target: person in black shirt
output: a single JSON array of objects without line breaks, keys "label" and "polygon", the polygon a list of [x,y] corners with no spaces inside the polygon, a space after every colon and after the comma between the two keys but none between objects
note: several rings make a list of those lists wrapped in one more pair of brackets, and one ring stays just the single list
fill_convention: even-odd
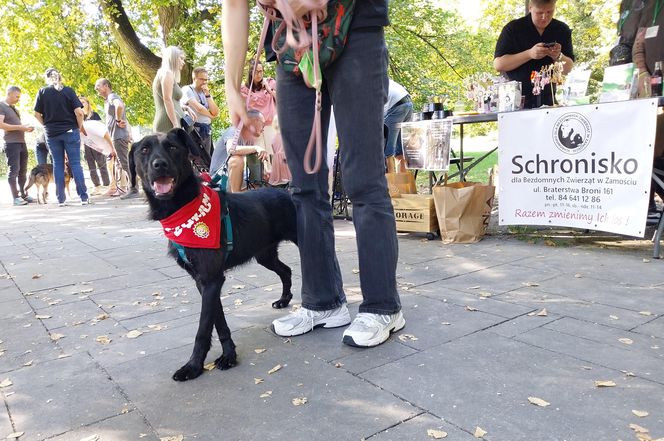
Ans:
[{"label": "person in black shirt", "polygon": [[[522,94],[525,98],[525,108],[538,107],[538,99],[532,95],[531,71],[538,71],[544,66],[551,64],[555,61],[564,61],[563,74],[569,73],[573,67],[574,57],[570,28],[564,23],[553,18],[555,12],[556,0],[529,0],[529,14],[524,17],[513,20],[504,27],[497,41],[494,56],[494,68],[512,80],[520,81],[522,86]],[[541,104],[553,105],[551,85],[547,85],[541,93]]]},{"label": "person in black shirt", "polygon": [[56,189],[56,194],[59,206],[64,206],[66,198],[64,181],[65,157],[66,152],[76,185],[76,189],[83,205],[89,205],[89,200],[83,172],[80,161],[80,133],[86,133],[83,126],[84,116],[81,103],[73,89],[63,85],[60,73],[55,68],[48,68],[45,73],[45,78],[48,85],[39,90],[34,108],[34,116],[44,127],[46,134],[46,141],[53,158]]}]

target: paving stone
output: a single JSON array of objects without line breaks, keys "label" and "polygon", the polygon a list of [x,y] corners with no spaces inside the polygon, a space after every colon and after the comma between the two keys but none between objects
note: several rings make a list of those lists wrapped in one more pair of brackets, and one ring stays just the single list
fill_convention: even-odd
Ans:
[{"label": "paving stone", "polygon": [[639,326],[633,329],[634,332],[655,336],[659,338],[664,338],[664,317],[659,317],[654,320]]},{"label": "paving stone", "polygon": [[0,346],[0,352],[5,352],[0,358],[0,373],[8,372],[23,368],[25,363],[31,362],[35,364],[43,361],[55,359],[62,353],[56,344],[52,342],[48,333],[44,327],[38,323],[37,319],[13,318],[3,318],[0,327],[0,339],[3,343]]},{"label": "paving stone", "polygon": [[577,337],[590,340],[602,344],[629,350],[637,356],[646,356],[659,358],[664,360],[664,339],[618,329],[595,323],[591,323],[571,318],[564,317],[559,320],[554,321],[545,325],[544,328]]},{"label": "paving stone", "polygon": [[36,366],[28,367],[12,372],[10,378],[14,385],[2,390],[16,392],[5,400],[17,430],[26,432],[20,440],[40,440],[64,433],[83,425],[87,425],[120,414],[125,404],[125,400],[120,391],[102,370],[86,354],[76,354],[71,357],[46,362]]},{"label": "paving stone", "polygon": [[662,359],[656,356],[637,355],[628,348],[618,347],[609,345],[543,328],[537,328],[526,333],[516,336],[515,340],[530,344],[556,353],[568,355],[577,359],[582,363],[591,363],[621,372],[630,372],[641,378],[664,385],[664,371],[662,367]]},{"label": "paving stone", "polygon": [[[549,315],[553,315],[571,317],[595,323],[600,323],[609,326],[628,330],[645,323],[653,318],[644,316],[635,311],[586,301],[576,298],[572,295],[566,296],[545,293],[536,288],[524,288],[506,293],[498,297],[502,301],[525,306],[529,306],[537,310],[546,309]],[[611,318],[618,316],[619,320]]]},{"label": "paving stone", "polygon": [[24,299],[24,295],[19,289],[14,286],[7,286],[3,288],[0,288],[0,304],[7,302],[19,301]]},{"label": "paving stone", "polygon": [[488,331],[506,337],[513,337],[529,331],[560,319],[562,317],[555,315],[548,315],[545,317],[534,315],[533,316],[527,315],[523,315],[512,319],[511,319],[489,329]]},{"label": "paving stone", "polygon": [[79,441],[87,439],[96,435],[99,441],[122,441],[126,440],[155,441],[159,441],[159,437],[153,433],[151,429],[144,420],[143,416],[129,406],[122,407],[121,412],[127,409],[126,413],[97,422],[84,427],[75,429],[53,438],[49,438],[49,441]]},{"label": "paving stone", "polygon": [[9,416],[5,407],[3,406],[0,410],[0,437],[5,437],[10,434],[14,432],[11,423]]},{"label": "paving stone", "polygon": [[[186,360],[189,356],[181,350],[168,351],[148,358],[115,366],[110,369],[113,378],[129,393],[132,403],[143,412],[160,435],[184,433],[213,434],[223,428],[224,439],[256,439],[256,433],[262,433],[268,438],[278,433],[288,433],[288,438],[294,440],[320,439],[323,433],[325,439],[356,439],[373,434],[413,416],[420,412],[388,392],[377,390],[369,384],[354,376],[300,350],[293,345],[281,343],[262,330],[248,329],[235,335],[241,362],[237,367],[226,371],[213,370],[192,381],[177,384],[170,379],[172,359]],[[200,411],[214,407],[215,418],[199,418]],[[290,402],[297,397],[307,397],[307,403],[296,407]],[[281,363],[282,369],[270,375],[267,370]],[[264,353],[256,354],[252,348],[268,348]],[[254,378],[263,378],[262,384],[254,385]],[[268,399],[259,396],[267,391],[272,391]],[[174,403],[166,407],[162,403]]]},{"label": "paving stone", "polygon": [[[619,372],[594,365],[590,371],[582,369],[583,361],[489,333],[473,335],[442,345],[363,373],[362,377],[419,407],[424,408],[458,428],[472,433],[477,426],[487,431],[486,439],[499,440],[534,439],[578,440],[599,439],[632,439],[633,435],[628,425],[633,422],[647,424],[653,434],[664,433],[664,422],[659,415],[649,421],[636,421],[631,409],[660,409],[664,403],[664,386],[635,378],[623,379]],[[595,388],[594,380],[614,380],[619,386],[614,388]],[[538,397],[551,403],[550,407],[538,407],[528,402],[528,397]],[[522,374],[525,368],[529,375]]]},{"label": "paving stone", "polygon": [[477,441],[476,437],[469,433],[461,430],[444,421],[429,414],[422,414],[401,423],[394,427],[385,430],[377,434],[370,438],[371,440],[382,441],[401,441],[406,440],[419,441],[430,441],[436,438],[428,435],[428,430],[442,431],[448,435],[443,439],[450,440],[456,440]]}]

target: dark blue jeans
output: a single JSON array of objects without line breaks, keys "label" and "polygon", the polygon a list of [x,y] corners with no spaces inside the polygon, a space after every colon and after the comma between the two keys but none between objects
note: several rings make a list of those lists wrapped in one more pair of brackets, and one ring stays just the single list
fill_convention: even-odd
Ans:
[{"label": "dark blue jeans", "polygon": [[[325,150],[330,107],[333,103],[339,140],[340,158],[344,188],[352,203],[359,262],[361,289],[364,297],[359,312],[390,314],[398,312],[401,307],[395,280],[398,251],[395,221],[384,174],[383,139],[383,108],[388,90],[387,67],[387,55],[382,28],[367,28],[350,31],[344,52],[332,65],[324,69],[322,109],[323,145]],[[334,234],[331,204],[328,195],[328,170],[324,159],[320,171],[312,176],[304,172],[303,159],[314,116],[315,90],[306,87],[301,78],[277,67],[278,112],[283,142],[292,176],[293,197],[297,211],[298,242],[300,251],[302,278],[302,306],[312,310],[325,310],[337,307],[345,301],[340,270],[335,253]]]},{"label": "dark blue jeans", "polygon": [[83,171],[80,160],[80,152],[81,148],[80,141],[80,134],[78,129],[73,129],[57,136],[47,137],[47,144],[53,158],[54,177],[56,186],[56,195],[59,203],[64,203],[66,198],[64,178],[65,162],[65,154],[66,152],[75,182],[77,193],[82,201],[88,200],[88,196]]},{"label": "dark blue jeans", "polygon": [[392,107],[385,114],[384,123],[388,128],[388,132],[384,152],[385,157],[392,156],[403,156],[403,151],[401,137],[400,138],[401,130],[399,124],[405,121],[409,121],[412,117],[413,106],[411,101],[406,102]]}]

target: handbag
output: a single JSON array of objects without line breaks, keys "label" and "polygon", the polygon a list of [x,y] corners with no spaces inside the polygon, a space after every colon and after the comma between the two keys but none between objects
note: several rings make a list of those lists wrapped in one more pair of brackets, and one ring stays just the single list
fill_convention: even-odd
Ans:
[{"label": "handbag", "polygon": [[476,182],[456,182],[433,187],[433,194],[441,239],[446,243],[473,243],[479,241],[485,233],[490,219],[495,191],[494,186]]}]

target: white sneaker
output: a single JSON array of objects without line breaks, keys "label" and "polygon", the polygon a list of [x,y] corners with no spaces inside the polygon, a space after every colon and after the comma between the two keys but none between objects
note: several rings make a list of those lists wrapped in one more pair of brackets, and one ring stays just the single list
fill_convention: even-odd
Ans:
[{"label": "white sneaker", "polygon": [[285,337],[300,335],[312,331],[315,327],[334,328],[349,324],[351,319],[345,302],[339,307],[331,310],[319,311],[315,311],[302,307],[287,316],[277,319],[272,322],[272,329],[277,335]]},{"label": "white sneaker", "polygon": [[343,332],[343,343],[356,347],[371,347],[376,346],[386,341],[392,332],[396,332],[402,329],[405,325],[405,320],[401,311],[391,315],[384,315],[369,313],[358,313],[350,326]]}]

